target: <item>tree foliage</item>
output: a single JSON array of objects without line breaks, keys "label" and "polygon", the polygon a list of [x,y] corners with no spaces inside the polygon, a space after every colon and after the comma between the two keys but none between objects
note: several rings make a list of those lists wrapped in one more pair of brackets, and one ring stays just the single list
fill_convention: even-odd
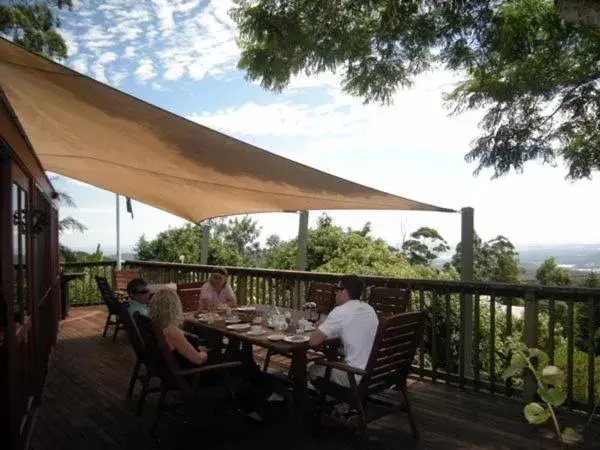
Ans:
[{"label": "tree foliage", "polygon": [[496,177],[513,170],[522,171],[527,161],[536,160],[551,163],[562,159],[567,165],[569,177],[576,179],[589,176],[600,167],[600,95],[598,62],[600,54],[600,30],[580,24],[564,22],[551,0],[481,0],[441,1],[335,0],[319,2],[308,0],[237,0],[231,14],[239,28],[239,42],[242,52],[238,67],[246,71],[248,79],[260,81],[263,87],[277,91],[284,89],[296,74],[312,76],[326,71],[340,73],[344,90],[369,102],[389,103],[397,89],[411,85],[415,76],[429,69],[439,67],[453,71],[464,78],[446,98],[456,113],[482,108],[486,110],[481,125],[482,132],[466,156],[467,160],[476,163],[476,173],[490,167]]},{"label": "tree foliage", "polygon": [[567,269],[558,266],[555,258],[552,257],[545,260],[536,271],[536,279],[541,285],[558,286],[566,286],[572,284],[572,279],[571,275]]},{"label": "tree foliage", "polygon": [[450,249],[447,243],[435,229],[428,227],[421,227],[410,235],[410,239],[406,240],[402,245],[402,249],[406,257],[411,264],[422,265],[429,265],[443,253]]},{"label": "tree foliage", "polygon": [[50,58],[63,59],[67,57],[67,46],[62,36],[57,30],[61,24],[56,14],[57,9],[73,9],[73,0],[45,0],[39,1],[17,0],[5,4],[0,4],[0,34],[10,38],[14,42],[30,50]]},{"label": "tree foliage", "polygon": [[[519,257],[515,247],[509,239],[500,235],[488,241],[483,242],[476,232],[474,238],[474,281],[482,281],[513,283],[517,283],[522,281],[523,270],[519,262]],[[453,256],[451,263],[459,274],[462,268],[462,244],[459,243]]]}]

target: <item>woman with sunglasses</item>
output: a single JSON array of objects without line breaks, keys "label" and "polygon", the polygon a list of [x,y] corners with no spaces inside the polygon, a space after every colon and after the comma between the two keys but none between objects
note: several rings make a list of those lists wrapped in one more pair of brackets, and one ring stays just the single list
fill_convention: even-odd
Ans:
[{"label": "woman with sunglasses", "polygon": [[236,297],[230,285],[227,281],[228,275],[227,270],[223,268],[217,268],[212,272],[208,281],[202,285],[200,296],[200,307],[205,309],[222,305],[229,307],[236,307]]}]

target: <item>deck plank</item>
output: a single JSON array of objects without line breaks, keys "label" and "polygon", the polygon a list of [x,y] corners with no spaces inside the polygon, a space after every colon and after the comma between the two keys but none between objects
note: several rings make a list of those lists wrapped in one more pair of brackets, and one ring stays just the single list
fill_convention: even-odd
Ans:
[{"label": "deck plank", "polygon": [[[189,448],[189,439],[199,439],[198,431],[169,420],[161,429],[160,441],[153,440],[148,432],[153,412],[154,400],[151,396],[141,418],[135,415],[135,404],[127,401],[125,395],[135,356],[123,332],[115,341],[101,336],[106,316],[104,309],[97,307],[71,308],[69,319],[61,321],[59,341],[53,353],[43,402],[38,414],[31,443],[32,450],[60,449],[138,449]],[[522,419],[522,405],[517,401],[487,394],[460,390],[455,387],[418,380],[413,381],[409,389],[421,434],[419,442],[413,442],[406,416],[401,414],[386,417],[369,426],[376,448],[453,449],[513,449],[558,448],[555,442],[546,437],[547,432],[535,430]],[[222,448],[238,448],[242,445],[263,448],[306,448],[336,450],[351,448],[357,439],[345,432],[330,428],[314,438],[290,418],[291,411],[284,410],[268,417],[266,422],[250,432],[225,428],[214,432],[224,438]],[[595,424],[587,432],[584,448],[600,448],[600,426]],[[273,356],[269,370],[286,372],[289,362],[285,357]],[[582,419],[562,412],[560,417],[568,424]],[[256,360],[264,359],[264,351],[256,350]]]}]

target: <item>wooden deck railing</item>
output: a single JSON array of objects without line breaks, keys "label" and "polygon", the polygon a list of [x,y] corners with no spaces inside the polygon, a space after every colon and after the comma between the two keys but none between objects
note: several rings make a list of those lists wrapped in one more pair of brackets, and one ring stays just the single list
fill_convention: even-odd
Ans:
[{"label": "wooden deck railing", "polygon": [[[458,386],[511,396],[535,397],[536,386],[529,381],[519,385],[502,380],[502,373],[508,366],[512,355],[504,349],[508,336],[517,337],[531,347],[535,346],[547,352],[552,362],[565,370],[567,377],[567,407],[590,411],[600,397],[600,357],[596,356],[598,341],[595,337],[600,319],[600,289],[546,287],[542,286],[433,280],[397,279],[363,276],[367,289],[376,286],[409,288],[412,293],[412,309],[426,309],[429,317],[426,332],[414,365],[416,375]],[[336,282],[340,275],[314,272],[285,271],[266,269],[228,267],[231,283],[240,303],[254,303],[299,308],[302,304],[309,282]],[[136,261],[127,261],[122,268],[137,271],[150,283],[183,283],[205,281],[213,267],[208,266]],[[89,272],[85,279],[73,282],[71,293],[73,304],[100,303],[93,277],[96,272],[110,273],[115,263],[65,264],[64,270]]]}]

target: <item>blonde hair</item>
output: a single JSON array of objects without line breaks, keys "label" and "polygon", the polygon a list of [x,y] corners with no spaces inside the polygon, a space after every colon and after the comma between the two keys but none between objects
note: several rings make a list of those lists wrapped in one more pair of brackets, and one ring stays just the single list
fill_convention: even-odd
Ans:
[{"label": "blonde hair", "polygon": [[155,293],[151,300],[149,308],[149,316],[155,326],[160,329],[164,329],[170,327],[180,327],[183,322],[183,314],[181,302],[176,292],[170,289],[164,289]]}]

